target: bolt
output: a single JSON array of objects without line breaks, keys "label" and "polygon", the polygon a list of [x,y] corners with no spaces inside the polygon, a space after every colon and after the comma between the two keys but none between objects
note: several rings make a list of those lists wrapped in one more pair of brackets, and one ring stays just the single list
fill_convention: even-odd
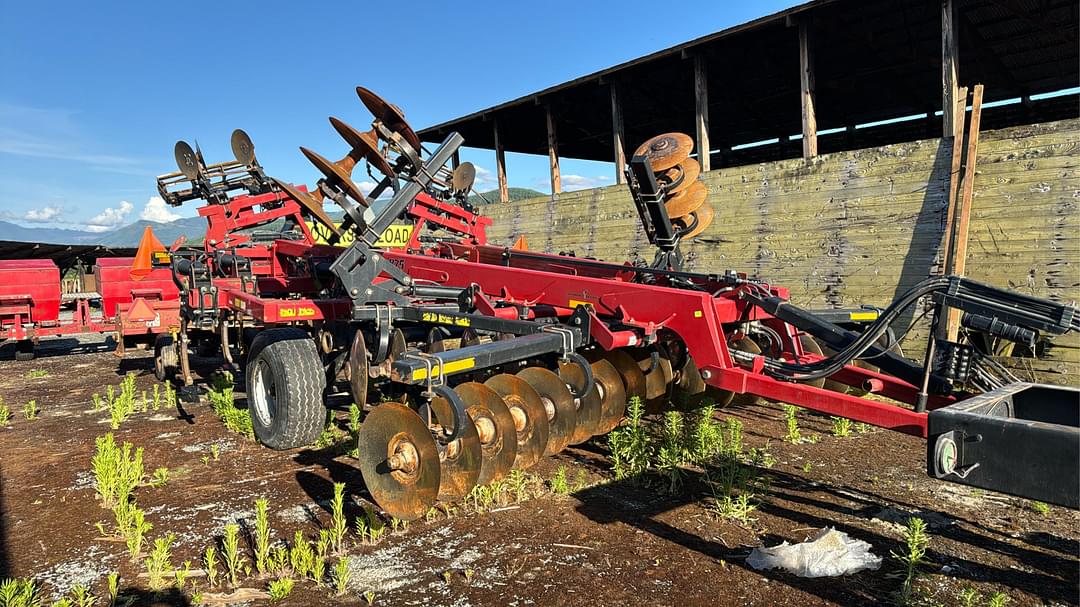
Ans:
[{"label": "bolt", "polygon": [[358,289],[354,288],[351,291],[351,295],[355,296],[359,293]]},{"label": "bolt", "polygon": [[495,424],[491,418],[484,416],[482,416],[475,419],[474,423],[477,429],[480,441],[485,444],[491,444],[497,437]]},{"label": "bolt", "polygon": [[711,378],[713,374],[710,370],[703,370],[700,372],[702,379],[707,380]]}]

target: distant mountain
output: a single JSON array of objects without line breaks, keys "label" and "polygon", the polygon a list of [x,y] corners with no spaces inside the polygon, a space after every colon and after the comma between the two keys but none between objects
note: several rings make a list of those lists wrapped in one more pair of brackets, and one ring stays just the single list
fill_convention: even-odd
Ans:
[{"label": "distant mountain", "polygon": [[[474,206],[478,206],[488,204],[488,201],[493,204],[499,204],[499,193],[497,188],[489,191],[469,196],[468,202]],[[509,196],[509,200],[512,201],[536,197],[545,196],[542,192],[526,188],[516,188],[512,187],[508,189]]]},{"label": "distant mountain", "polygon": [[[114,247],[137,247],[146,227],[150,226],[159,241],[168,246],[181,236],[186,236],[188,244],[201,243],[206,231],[206,220],[201,217],[185,217],[168,223],[163,223],[141,220],[113,230],[102,232],[43,227],[27,227],[0,220],[0,240],[9,241],[61,244],[100,245]],[[491,203],[498,204],[498,189],[482,193],[486,200],[475,194],[469,197],[468,201],[476,207]],[[512,201],[545,195],[541,192],[525,188],[509,188],[509,197]],[[336,221],[341,221],[343,212],[328,209],[329,215]],[[261,227],[261,231],[270,231],[281,227],[280,222]],[[378,200],[372,207],[377,212],[388,200]]]}]

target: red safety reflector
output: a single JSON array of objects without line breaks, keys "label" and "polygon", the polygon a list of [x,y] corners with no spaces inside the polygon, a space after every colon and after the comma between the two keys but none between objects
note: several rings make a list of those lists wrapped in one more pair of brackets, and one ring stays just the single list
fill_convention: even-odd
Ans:
[{"label": "red safety reflector", "polygon": [[127,314],[128,320],[138,322],[146,322],[155,320],[157,315],[148,303],[143,298],[136,298],[133,303]]}]

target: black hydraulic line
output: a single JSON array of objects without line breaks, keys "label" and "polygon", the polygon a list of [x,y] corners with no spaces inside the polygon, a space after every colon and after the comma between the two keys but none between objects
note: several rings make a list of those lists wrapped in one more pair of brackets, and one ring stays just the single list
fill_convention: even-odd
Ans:
[{"label": "black hydraulic line", "polygon": [[572,394],[576,399],[582,399],[592,390],[595,385],[595,378],[590,364],[582,355],[576,352],[569,352],[564,355],[568,360],[574,363],[581,368],[584,379],[584,385],[581,387],[571,385],[569,387]]}]

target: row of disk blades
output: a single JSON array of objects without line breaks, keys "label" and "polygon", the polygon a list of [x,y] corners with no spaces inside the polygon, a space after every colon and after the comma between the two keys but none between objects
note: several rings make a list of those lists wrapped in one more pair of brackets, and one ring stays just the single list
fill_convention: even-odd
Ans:
[{"label": "row of disk blades", "polygon": [[398,402],[385,402],[374,405],[363,420],[359,433],[360,466],[369,494],[381,508],[394,517],[410,521],[424,515],[437,501],[455,501],[468,495],[474,487],[503,479],[514,469],[528,469],[541,458],[615,429],[624,417],[628,400],[637,396],[651,410],[665,409],[672,400],[684,402],[707,389],[691,360],[686,359],[676,372],[667,354],[658,355],[656,350],[636,348],[584,351],[594,378],[592,389],[577,399],[586,383],[583,368],[574,362],[559,362],[557,370],[528,365],[515,374],[503,373],[491,376],[482,383],[474,381],[458,384],[452,388],[465,405],[470,422],[458,440],[444,440],[454,431],[450,404],[439,396],[414,408]]}]

